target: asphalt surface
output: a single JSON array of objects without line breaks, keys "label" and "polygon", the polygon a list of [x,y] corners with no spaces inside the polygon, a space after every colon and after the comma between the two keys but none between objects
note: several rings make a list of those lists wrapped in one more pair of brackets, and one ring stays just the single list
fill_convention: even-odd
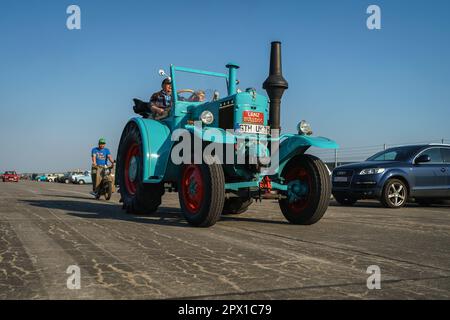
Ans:
[{"label": "asphalt surface", "polygon": [[[270,200],[254,204],[246,214],[223,218],[213,227],[206,229],[189,227],[180,215],[177,194],[166,194],[159,212],[149,216],[129,216],[122,211],[116,193],[111,201],[96,201],[88,193],[91,187],[83,186],[21,181],[17,183],[0,183],[0,299],[143,299],[188,298],[211,299],[450,299],[450,204],[423,208],[412,204],[400,210],[387,210],[374,201],[361,202],[352,208],[338,206],[332,201],[324,218],[317,224],[310,226],[297,226],[286,223],[276,203]],[[381,272],[381,289],[367,289],[367,267],[377,265]],[[73,265],[79,266],[81,275],[80,289],[67,289],[67,268]]]}]

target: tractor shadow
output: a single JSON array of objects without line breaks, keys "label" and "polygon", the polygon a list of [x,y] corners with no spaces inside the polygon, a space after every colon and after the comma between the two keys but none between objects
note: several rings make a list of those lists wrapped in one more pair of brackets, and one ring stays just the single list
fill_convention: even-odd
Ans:
[{"label": "tractor shadow", "polygon": [[248,217],[242,217],[242,215],[223,215],[221,216],[220,221],[244,222],[261,223],[269,224],[290,225],[294,225],[286,221],[280,221],[276,220],[264,219]]},{"label": "tractor shadow", "polygon": [[[122,205],[114,202],[108,202],[96,201],[88,197],[79,197],[56,195],[51,195],[52,198],[56,197],[61,198],[74,198],[82,200],[91,200],[89,201],[66,200],[60,199],[56,200],[52,199],[37,199],[19,200],[28,205],[41,208],[61,210],[63,214],[85,219],[100,219],[119,220],[144,224],[161,225],[165,225],[173,227],[191,227],[184,218],[179,208],[174,207],[160,206],[156,213],[145,215],[127,214],[122,209]],[[233,215],[223,215],[219,221],[238,222],[266,223],[271,224],[290,225],[287,221],[280,221],[267,219],[263,219]]]},{"label": "tractor shadow", "polygon": [[135,215],[127,214],[121,209],[122,205],[113,202],[111,203],[89,201],[63,200],[43,200],[30,199],[26,200],[19,200],[28,205],[35,207],[50,209],[62,210],[64,214],[85,219],[101,219],[118,220],[130,222],[134,222],[143,224],[164,225],[175,227],[190,227],[183,218],[179,209],[175,208],[161,206],[156,213],[145,215]]}]

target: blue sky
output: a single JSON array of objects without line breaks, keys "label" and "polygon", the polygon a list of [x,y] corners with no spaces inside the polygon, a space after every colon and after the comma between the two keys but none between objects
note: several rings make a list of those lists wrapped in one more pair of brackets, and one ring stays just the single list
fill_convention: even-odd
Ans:
[{"label": "blue sky", "polygon": [[[123,126],[133,114],[130,101],[133,97],[146,98],[159,88],[161,80],[156,71],[172,64],[223,72],[228,61],[240,63],[239,78],[243,88],[255,87],[263,94],[262,83],[267,76],[270,41],[281,40],[283,47],[283,72],[290,85],[283,98],[281,118],[283,132],[294,131],[298,120],[305,119],[311,122],[315,133],[336,140],[344,149],[359,146],[423,141],[450,137],[450,0],[424,1],[391,0],[291,1],[137,1],[76,0],[40,1],[0,0],[0,171],[11,169],[22,171],[62,171],[72,168],[88,168],[90,149],[100,137],[105,137],[111,150],[115,154]],[[382,14],[382,29],[371,31],[366,28],[366,9],[371,4],[379,4]],[[69,31],[66,27],[66,9],[71,3],[81,7],[82,30]]]}]

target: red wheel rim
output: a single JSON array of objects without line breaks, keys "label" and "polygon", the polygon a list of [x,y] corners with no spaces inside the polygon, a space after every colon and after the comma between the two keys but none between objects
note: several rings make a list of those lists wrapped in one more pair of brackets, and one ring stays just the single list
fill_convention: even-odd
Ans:
[{"label": "red wheel rim", "polygon": [[138,143],[133,143],[129,148],[126,154],[125,163],[125,170],[124,174],[125,182],[125,186],[127,191],[130,195],[134,195],[136,192],[138,183],[137,178],[138,173],[137,170],[139,170],[138,165],[138,159],[140,156],[140,149]]},{"label": "red wheel rim", "polygon": [[312,185],[312,178],[309,172],[303,167],[293,167],[289,169],[285,177],[287,183],[293,184],[298,182],[303,185],[307,186],[307,193],[294,201],[288,202],[288,206],[291,212],[295,214],[301,214],[305,208],[309,205]]},{"label": "red wheel rim", "polygon": [[181,182],[182,193],[186,209],[192,214],[197,214],[201,207],[204,196],[204,183],[201,172],[199,166],[195,165],[187,165],[184,170]]}]

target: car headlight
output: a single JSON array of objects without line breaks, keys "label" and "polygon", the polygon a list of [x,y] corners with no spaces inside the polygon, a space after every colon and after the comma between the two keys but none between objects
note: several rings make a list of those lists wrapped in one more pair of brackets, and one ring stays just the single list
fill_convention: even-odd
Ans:
[{"label": "car headlight", "polygon": [[202,112],[200,116],[200,120],[201,120],[203,124],[208,125],[212,124],[214,120],[214,117],[211,111],[206,110]]},{"label": "car headlight", "polygon": [[359,172],[359,175],[367,175],[380,174],[384,172],[385,170],[385,168],[370,168],[368,169],[364,169]]},{"label": "car headlight", "polygon": [[313,133],[310,124],[304,120],[302,120],[297,126],[298,133],[302,135],[302,134],[307,135],[311,135]]}]

